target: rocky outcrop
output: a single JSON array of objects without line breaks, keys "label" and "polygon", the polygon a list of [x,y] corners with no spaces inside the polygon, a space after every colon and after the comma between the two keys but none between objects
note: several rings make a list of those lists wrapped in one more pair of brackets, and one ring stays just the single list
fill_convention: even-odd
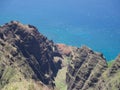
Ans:
[{"label": "rocky outcrop", "polygon": [[68,85],[68,86],[67,90],[87,90],[91,88],[95,87],[100,78],[102,74],[106,69],[107,68],[107,64],[105,59],[101,53],[99,53],[95,52],[88,48],[84,46],[82,48],[78,48],[73,51],[74,52],[72,56],[72,60],[68,67],[68,68],[67,72],[68,71],[66,75],[66,81]]},{"label": "rocky outcrop", "polygon": [[120,90],[120,54],[109,68],[108,66],[108,69],[104,72],[99,81],[95,88],[92,90]]},{"label": "rocky outcrop", "polygon": [[74,49],[76,49],[76,47],[66,45],[64,44],[58,43],[57,42],[56,47],[61,56],[62,63],[62,67],[67,67],[69,62],[70,60],[71,62],[71,56],[73,52]]},{"label": "rocky outcrop", "polygon": [[[80,48],[64,45],[66,44],[54,44],[53,41],[48,40],[47,37],[43,36],[42,34],[38,32],[37,28],[31,25],[24,25],[16,21],[12,21],[9,23],[4,24],[6,25],[0,26],[0,90],[50,90],[55,88],[55,90],[58,89],[58,90],[62,88],[63,89],[71,90],[120,90],[120,54],[113,63],[113,64],[109,66],[101,53],[95,52],[89,48],[85,46],[84,46]],[[56,83],[56,88],[55,85],[54,80],[56,76],[57,74]],[[59,69],[61,69],[60,74],[61,75],[57,75]],[[65,72],[66,74],[66,83],[65,80]],[[59,81],[63,81],[59,83],[58,84]],[[67,87],[66,85],[67,82]]]},{"label": "rocky outcrop", "polygon": [[120,55],[118,55],[118,56],[112,65],[108,70],[108,74],[109,76],[113,76],[115,74],[120,71]]},{"label": "rocky outcrop", "polygon": [[[54,84],[53,82],[56,75],[58,71],[61,67],[61,62],[59,58],[59,60],[55,62],[54,59],[54,57],[59,57],[61,56],[58,52],[56,47],[53,42],[49,40],[44,36],[38,32],[38,31],[34,26],[30,25],[24,25],[16,21],[11,21],[10,23],[6,23],[6,24],[0,27],[0,85],[1,88],[10,83],[11,81],[12,83],[11,77],[12,79],[15,74],[20,74],[20,75],[19,79],[15,79],[17,77],[16,75],[14,79],[13,82],[21,80],[21,78],[30,79],[32,79],[36,81],[40,81],[46,85],[53,86],[54,86]],[[7,73],[8,75],[5,74]],[[10,73],[10,77],[9,75]]]},{"label": "rocky outcrop", "polygon": [[57,47],[60,54],[64,56],[68,56],[69,58],[70,54],[71,56],[72,50],[73,47],[65,45],[66,44],[62,44],[58,43],[57,45],[56,43],[56,47]]},{"label": "rocky outcrop", "polygon": [[88,48],[84,46],[80,48],[78,48],[73,50],[72,59],[68,67],[68,69],[66,75],[67,89],[68,90],[120,90],[120,54],[116,59],[112,64],[111,66],[108,66],[105,59],[101,53],[99,53],[95,52]]}]

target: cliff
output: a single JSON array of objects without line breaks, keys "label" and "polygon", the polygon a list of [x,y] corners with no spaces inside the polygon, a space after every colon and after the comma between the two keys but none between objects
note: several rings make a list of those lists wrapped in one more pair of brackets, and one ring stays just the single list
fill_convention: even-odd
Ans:
[{"label": "cliff", "polygon": [[84,46],[83,47],[75,49],[73,52],[71,61],[68,67],[66,75],[67,89],[68,90],[120,90],[120,54],[114,62],[109,68],[108,65],[105,59],[101,53],[95,52],[88,48]]},{"label": "cliff", "polygon": [[[61,57],[61,56],[58,52],[56,47],[53,42],[49,40],[44,36],[38,32],[38,31],[34,26],[30,25],[24,25],[16,21],[11,21],[10,23],[6,23],[6,24],[0,27],[0,90],[4,88],[8,88],[9,84],[10,86],[14,86],[14,83],[21,82],[26,80],[26,82],[30,80],[36,82],[40,81],[42,83],[48,86],[53,87],[55,86],[53,80],[54,82],[54,78],[55,78],[58,71],[61,67],[61,63],[60,59],[56,61],[55,62],[54,57]],[[15,87],[18,88],[20,87]],[[37,90],[39,90],[38,88]]]},{"label": "cliff", "polygon": [[24,25],[16,21],[12,21],[9,23],[4,24],[6,25],[0,26],[0,90],[54,90],[107,90],[120,90],[120,54],[109,66],[108,64],[102,53],[100,53],[96,52],[89,48],[85,46],[83,46],[80,48],[64,45],[66,44],[54,44],[54,42],[50,40],[49,40],[38,31],[37,28],[31,25]]},{"label": "cliff", "polygon": [[99,81],[94,90],[120,90],[120,55],[118,55],[118,56],[115,60],[110,67],[107,68],[107,69],[102,75]]},{"label": "cliff", "polygon": [[102,55],[102,54],[94,52],[90,49],[84,46],[84,47],[76,49],[74,52],[74,55],[72,56],[72,60],[68,67],[68,69],[66,81],[68,84],[68,90],[86,90],[90,87],[94,87],[99,79],[99,78],[103,72],[104,72],[107,67],[107,64],[105,60]]}]

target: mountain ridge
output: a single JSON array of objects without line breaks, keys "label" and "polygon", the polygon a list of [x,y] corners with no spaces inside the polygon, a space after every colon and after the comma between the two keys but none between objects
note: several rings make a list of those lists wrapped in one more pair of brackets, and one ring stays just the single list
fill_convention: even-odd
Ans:
[{"label": "mountain ridge", "polygon": [[[113,63],[109,66],[107,62],[102,53],[100,53],[96,52],[89,48],[85,46],[79,47],[81,48],[64,45],[66,44],[55,43],[51,40],[48,40],[48,38],[41,34],[35,26],[31,25],[24,25],[17,21],[12,21],[4,25],[0,26],[0,90],[53,90],[62,90],[63,88],[66,90],[119,90],[120,88],[120,54]],[[62,87],[58,85],[63,85],[63,87]],[[62,71],[63,73],[65,75],[62,75]],[[56,81],[59,80],[63,82]],[[66,78],[65,76],[66,73]],[[63,76],[65,77],[60,77]],[[63,84],[58,84],[61,83]]]},{"label": "mountain ridge", "polygon": [[[24,77],[25,78],[29,78],[34,80],[38,80],[49,86],[54,87],[54,83],[53,82],[56,75],[61,66],[60,65],[60,60],[54,62],[54,57],[58,57],[60,56],[55,46],[52,41],[49,41],[48,39],[38,32],[38,31],[34,26],[30,25],[24,25],[20,23],[15,21],[11,21],[11,22],[4,25],[0,28],[0,40],[2,41],[1,44],[2,48],[0,49],[4,49],[4,46],[9,46],[10,44],[10,47],[7,47],[11,50],[3,50],[8,52],[8,57],[9,57],[6,62],[10,62],[10,64],[6,66],[12,67],[13,64],[13,67],[20,67],[20,71],[17,72],[20,72]],[[16,49],[16,51],[11,51],[12,47]],[[14,63],[17,63],[18,65],[19,66],[15,66]],[[2,43],[3,41],[5,44],[5,45]],[[4,71],[3,73],[2,77],[4,75]],[[7,82],[6,80],[5,82]],[[25,59],[22,59],[23,58]],[[9,80],[8,81],[9,83]]]}]

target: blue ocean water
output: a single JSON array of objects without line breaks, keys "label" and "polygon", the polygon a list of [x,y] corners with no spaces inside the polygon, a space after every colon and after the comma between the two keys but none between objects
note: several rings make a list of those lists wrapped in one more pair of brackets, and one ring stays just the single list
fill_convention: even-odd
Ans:
[{"label": "blue ocean water", "polygon": [[[52,39],[54,42],[59,43],[64,43],[68,45],[80,47],[80,46],[85,45],[96,51],[103,53],[105,57],[108,61],[111,60],[115,59],[116,57],[120,52],[120,29],[104,28],[99,29],[93,28],[79,28],[73,27],[67,28],[69,27],[63,28],[59,28],[61,27],[56,28],[52,27],[51,28],[47,28],[43,29],[44,30],[43,33],[45,35],[50,39]],[[42,32],[42,30],[40,31]]]},{"label": "blue ocean water", "polygon": [[119,6],[120,2],[119,0],[99,0],[101,1],[95,0],[45,0],[23,0],[25,1],[17,0],[1,0],[0,5],[0,24],[3,24],[12,20],[17,20],[25,24],[31,24],[37,27],[41,33],[48,37],[48,38],[53,40],[56,43],[64,43],[68,45],[80,47],[82,45],[86,45],[96,51],[101,52],[102,52],[108,61],[114,59],[120,52],[120,4]]}]

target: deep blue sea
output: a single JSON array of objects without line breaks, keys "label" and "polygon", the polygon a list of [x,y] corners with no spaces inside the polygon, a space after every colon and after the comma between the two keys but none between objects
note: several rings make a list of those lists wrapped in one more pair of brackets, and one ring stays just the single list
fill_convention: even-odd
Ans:
[{"label": "deep blue sea", "polygon": [[111,60],[115,59],[115,58],[120,52],[120,0],[69,0],[23,0],[25,1],[17,0],[1,0],[0,3],[0,25],[1,25],[12,20],[16,20],[21,22],[22,23],[27,24],[31,24],[37,27],[41,33],[48,37],[48,39],[52,39],[55,43],[64,43],[68,45],[80,47],[80,46],[85,45],[96,51],[103,53],[105,57],[108,61]]}]

